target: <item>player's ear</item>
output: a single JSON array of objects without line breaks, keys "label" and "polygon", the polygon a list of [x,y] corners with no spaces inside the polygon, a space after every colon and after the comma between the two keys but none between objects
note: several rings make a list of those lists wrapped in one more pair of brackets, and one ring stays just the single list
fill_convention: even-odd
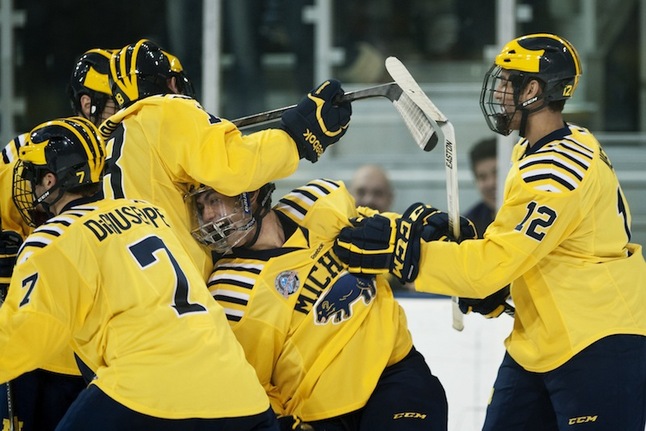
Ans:
[{"label": "player's ear", "polygon": [[57,178],[55,174],[51,172],[49,172],[44,175],[42,179],[41,184],[48,189],[51,189],[57,182]]},{"label": "player's ear", "polygon": [[77,114],[81,114],[86,118],[90,118],[91,114],[94,114],[91,112],[92,106],[92,100],[90,96],[86,94],[82,94],[84,95],[81,95],[79,100],[80,104],[81,112]]},{"label": "player's ear", "polygon": [[542,92],[542,88],[541,84],[538,80],[534,79],[531,79],[527,84],[525,88],[527,98],[529,99],[530,98],[535,97],[541,94]]}]

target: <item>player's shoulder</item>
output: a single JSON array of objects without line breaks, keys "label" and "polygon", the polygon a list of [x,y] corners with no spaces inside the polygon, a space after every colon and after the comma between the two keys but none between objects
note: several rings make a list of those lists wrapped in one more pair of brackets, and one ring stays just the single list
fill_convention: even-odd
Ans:
[{"label": "player's shoulder", "polygon": [[567,193],[578,189],[588,174],[595,158],[599,152],[599,145],[595,138],[587,129],[572,125],[568,125],[569,133],[558,133],[547,142],[542,143],[536,150],[528,149],[518,163],[519,173],[524,183],[537,191],[556,193]]},{"label": "player's shoulder", "polygon": [[18,155],[19,149],[25,145],[29,134],[28,133],[24,133],[18,136],[17,136],[4,146],[1,153],[2,154],[1,163],[5,165],[9,165],[18,160]]},{"label": "player's shoulder", "polygon": [[98,209],[97,203],[89,203],[74,207],[56,216],[52,217],[36,228],[26,239],[22,245],[19,255],[18,261],[21,262],[38,252],[52,247],[52,245],[58,243],[71,234],[79,225],[82,220]]},{"label": "player's shoulder", "polygon": [[323,213],[325,208],[326,217],[334,214],[338,217],[348,218],[356,214],[356,210],[352,198],[343,181],[333,180],[321,178],[312,181],[300,187],[294,189],[279,200],[274,209],[284,214],[297,223],[302,225],[307,218],[311,218],[317,214]]}]

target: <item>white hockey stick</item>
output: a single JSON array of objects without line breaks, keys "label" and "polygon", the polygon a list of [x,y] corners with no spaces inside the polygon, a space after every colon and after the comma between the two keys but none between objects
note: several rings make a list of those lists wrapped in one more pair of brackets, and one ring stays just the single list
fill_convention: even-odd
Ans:
[{"label": "white hockey stick", "polygon": [[[417,145],[425,151],[431,151],[443,138],[436,135],[437,130],[419,106],[409,98],[407,93],[403,92],[399,85],[393,82],[380,85],[346,93],[341,97],[340,101],[352,101],[378,97],[384,97],[391,101],[403,119],[405,124],[413,137]],[[297,105],[292,105],[232,120],[232,123],[241,129],[277,120],[281,117],[284,112],[295,107]]]},{"label": "white hockey stick", "polygon": [[[447,118],[434,104],[422,90],[410,73],[400,60],[395,57],[388,57],[386,61],[386,68],[393,79],[403,90],[413,102],[417,104],[431,120],[434,125],[437,134],[444,146],[444,157],[446,177],[447,203],[447,211],[449,218],[449,228],[455,238],[459,238],[460,234],[459,203],[457,172],[456,144],[454,127]],[[464,328],[463,315],[459,308],[457,297],[452,297],[452,327],[461,332]]]},{"label": "white hockey stick", "polygon": [[[459,194],[458,189],[456,147],[455,131],[453,126],[447,118],[435,105],[419,86],[402,62],[395,57],[388,57],[386,61],[386,68],[393,79],[402,89],[409,99],[423,111],[435,129],[438,139],[443,142],[446,179],[447,200],[449,221],[449,229],[455,238],[460,238]],[[452,327],[461,332],[464,328],[464,316],[459,307],[459,297],[452,297]],[[515,309],[510,303],[505,303],[504,313],[514,317]]]}]

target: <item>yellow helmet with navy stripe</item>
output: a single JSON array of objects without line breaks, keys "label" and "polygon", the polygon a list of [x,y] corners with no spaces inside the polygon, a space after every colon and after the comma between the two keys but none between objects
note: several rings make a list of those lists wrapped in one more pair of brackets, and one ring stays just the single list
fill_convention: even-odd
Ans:
[{"label": "yellow helmet with navy stripe", "polygon": [[[572,97],[577,86],[582,72],[579,56],[572,44],[563,38],[549,33],[538,33],[519,37],[507,43],[496,57],[493,65],[485,75],[480,98],[480,105],[486,120],[491,130],[504,135],[511,134],[512,121],[517,111],[521,111],[522,115],[520,134],[524,134],[525,122],[529,113],[537,111],[547,106],[554,110],[562,110],[564,102]],[[521,98],[522,91],[533,79],[540,84],[540,94],[526,99]],[[513,108],[508,105],[508,99],[513,99]]]},{"label": "yellow helmet with navy stripe", "polygon": [[[49,195],[58,190],[60,195],[65,192],[73,192],[80,187],[90,184],[100,184],[103,176],[106,152],[104,143],[96,126],[90,121],[82,117],[71,117],[52,120],[37,126],[30,132],[26,143],[18,152],[19,160],[14,170],[13,183],[13,200],[27,223],[34,226],[33,211]],[[47,173],[53,173],[56,177],[56,184],[43,195],[35,197],[35,187]]]},{"label": "yellow helmet with navy stripe", "polygon": [[172,74],[177,77],[177,84],[179,92],[182,94],[195,99],[195,90],[182,65],[179,58],[170,53],[166,51],[162,50],[162,51],[167,57],[169,61]]},{"label": "yellow helmet with navy stripe", "polygon": [[526,76],[536,78],[544,83],[543,96],[547,101],[566,99],[572,97],[577,86],[582,70],[579,57],[573,45],[562,37],[546,33],[541,33],[523,36],[515,39],[506,44],[495,59],[495,64],[503,69],[517,71]]},{"label": "yellow helmet with navy stripe", "polygon": [[108,76],[110,60],[113,50],[96,48],[87,51],[79,57],[76,63],[69,82],[68,93],[73,110],[76,115],[82,115],[82,109],[80,99],[82,95],[88,95],[91,100],[91,110],[90,115],[93,122],[97,125],[101,120],[101,115],[105,107],[107,100],[112,97]]},{"label": "yellow helmet with navy stripe", "polygon": [[112,55],[110,60],[109,77],[112,94],[120,108],[126,107],[140,99],[153,95],[171,93],[169,86],[169,78],[178,77],[176,82],[180,93],[193,97],[193,88],[181,65],[178,58],[163,50],[151,40],[142,39],[137,42],[126,46]]}]

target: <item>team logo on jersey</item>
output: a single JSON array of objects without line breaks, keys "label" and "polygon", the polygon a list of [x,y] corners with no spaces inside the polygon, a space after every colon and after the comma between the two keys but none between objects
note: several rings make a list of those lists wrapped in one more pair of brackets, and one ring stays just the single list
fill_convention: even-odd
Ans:
[{"label": "team logo on jersey", "polygon": [[314,306],[314,318],[316,324],[323,325],[331,321],[335,324],[340,323],[351,318],[354,304],[360,300],[363,300],[364,304],[369,305],[376,295],[376,286],[374,277],[361,277],[346,273],[337,280],[327,292],[320,296]]},{"label": "team logo on jersey", "polygon": [[290,295],[294,293],[299,289],[300,285],[300,281],[296,272],[294,271],[283,271],[276,277],[275,282],[275,288],[282,296],[286,298]]}]

